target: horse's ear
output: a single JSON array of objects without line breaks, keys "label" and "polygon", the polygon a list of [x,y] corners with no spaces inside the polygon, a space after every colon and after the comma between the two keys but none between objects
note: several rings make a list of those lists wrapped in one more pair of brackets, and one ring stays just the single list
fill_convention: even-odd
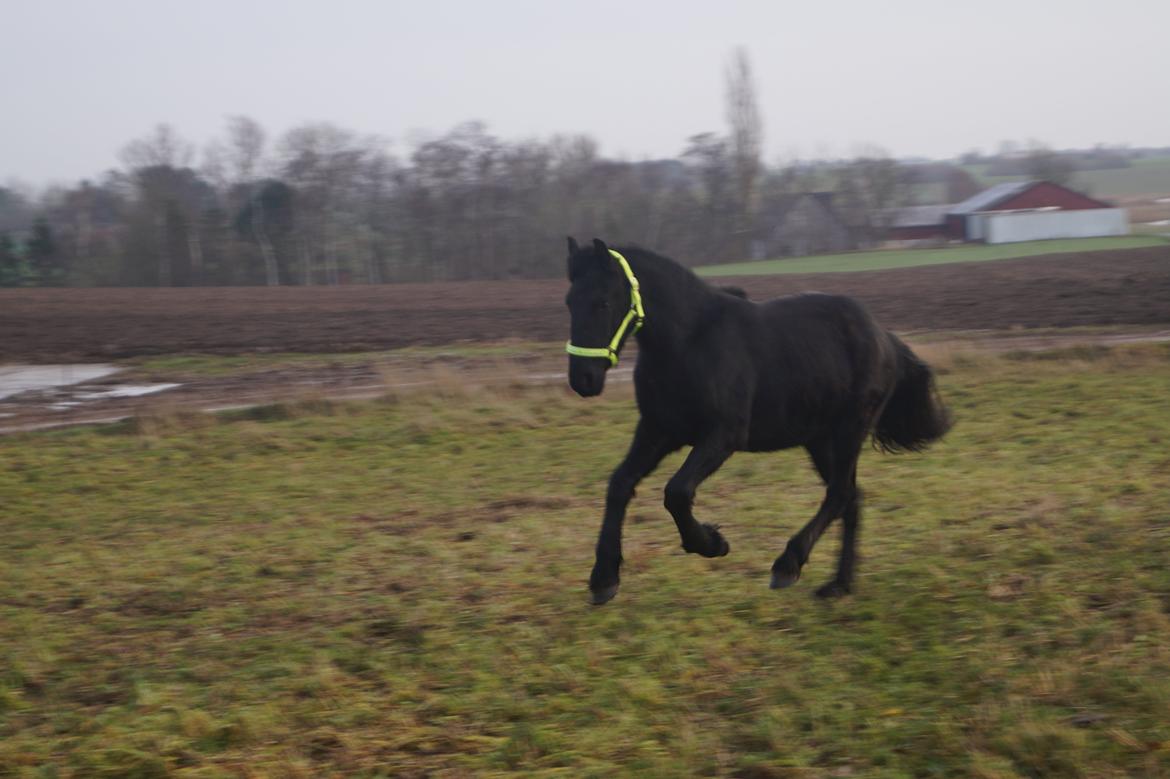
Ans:
[{"label": "horse's ear", "polygon": [[593,241],[593,245],[595,252],[602,258],[609,258],[609,249],[605,242],[600,239],[596,238]]},{"label": "horse's ear", "polygon": [[571,283],[573,280],[573,259],[579,250],[578,244],[572,236],[568,236],[567,239],[568,249],[568,253],[566,261],[566,273],[569,280]]}]

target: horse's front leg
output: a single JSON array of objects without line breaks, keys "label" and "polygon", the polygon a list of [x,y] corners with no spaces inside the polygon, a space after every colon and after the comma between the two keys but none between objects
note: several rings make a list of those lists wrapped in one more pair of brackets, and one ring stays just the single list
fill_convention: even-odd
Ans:
[{"label": "horse's front leg", "polygon": [[596,560],[589,580],[593,605],[602,605],[616,596],[620,581],[619,569],[622,561],[621,546],[622,530],[626,509],[638,483],[656,467],[666,455],[678,448],[667,437],[640,419],[628,454],[611,476],[607,491],[605,513],[596,549]]},{"label": "horse's front leg", "polygon": [[706,557],[716,557],[726,555],[729,551],[729,544],[719,532],[716,525],[697,522],[692,513],[693,500],[698,485],[711,475],[730,457],[735,448],[720,437],[698,443],[692,450],[677,473],[670,479],[665,488],[664,505],[675,520],[684,550]]}]

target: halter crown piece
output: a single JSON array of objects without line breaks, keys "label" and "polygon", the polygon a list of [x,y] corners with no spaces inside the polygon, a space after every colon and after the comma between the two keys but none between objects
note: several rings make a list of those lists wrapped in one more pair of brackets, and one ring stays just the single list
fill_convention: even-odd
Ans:
[{"label": "halter crown piece", "polygon": [[618,348],[632,322],[634,334],[642,327],[645,317],[638,281],[633,273],[627,260],[618,252],[610,249],[609,252],[618,262],[629,282],[631,299],[630,307],[607,347],[584,347],[572,345],[571,340],[566,345],[566,353],[576,356],[609,359],[612,368],[618,363]]}]

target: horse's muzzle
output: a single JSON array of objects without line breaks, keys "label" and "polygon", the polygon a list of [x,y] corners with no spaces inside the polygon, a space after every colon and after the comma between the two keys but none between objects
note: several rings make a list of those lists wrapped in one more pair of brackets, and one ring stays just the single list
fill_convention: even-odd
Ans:
[{"label": "horse's muzzle", "polygon": [[570,356],[569,361],[569,370],[568,377],[571,388],[579,395],[583,397],[591,397],[599,395],[604,388],[606,372],[608,365],[602,360],[590,357],[578,357]]}]

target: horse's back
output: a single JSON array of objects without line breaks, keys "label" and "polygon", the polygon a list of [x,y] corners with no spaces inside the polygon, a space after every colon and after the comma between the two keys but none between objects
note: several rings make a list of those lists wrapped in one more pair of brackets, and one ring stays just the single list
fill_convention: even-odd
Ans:
[{"label": "horse's back", "polygon": [[751,448],[770,449],[804,444],[848,418],[861,415],[866,407],[879,403],[893,379],[895,357],[888,337],[861,303],[849,297],[819,293],[804,293],[757,304],[753,353],[757,369],[752,413]]},{"label": "horse's back", "polygon": [[802,323],[822,325],[845,322],[863,322],[872,324],[873,320],[865,307],[856,299],[846,296],[812,291],[772,299],[756,304],[765,323],[798,326]]},{"label": "horse's back", "polygon": [[781,449],[801,445],[824,435],[827,426],[854,415],[874,381],[884,351],[890,351],[888,338],[860,303],[850,298],[819,293],[806,293],[758,303],[723,293],[710,297],[681,354],[666,359],[641,350],[634,375],[637,400],[644,419],[673,434],[680,443],[691,444],[715,427],[740,431],[742,448],[757,451]]},{"label": "horse's back", "polygon": [[852,297],[810,292],[772,300],[758,305],[757,324],[759,359],[788,370],[797,370],[814,374],[828,373],[815,377],[822,380],[857,368],[856,361],[875,356],[886,345],[887,337],[864,306]]}]

